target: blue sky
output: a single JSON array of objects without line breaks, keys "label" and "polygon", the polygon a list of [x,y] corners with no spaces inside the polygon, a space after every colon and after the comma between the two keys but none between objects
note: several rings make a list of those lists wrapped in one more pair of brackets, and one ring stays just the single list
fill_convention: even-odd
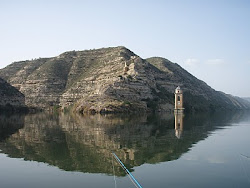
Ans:
[{"label": "blue sky", "polygon": [[48,0],[26,1],[0,0],[0,69],[14,61],[25,60],[35,58],[56,56],[63,52],[71,50],[80,50],[114,46],[124,46],[130,49],[143,58],[155,56],[161,56],[179,64],[195,76],[217,90],[243,97],[250,96],[250,25],[250,1],[244,0],[168,0],[163,1],[157,0],[125,0],[98,0],[83,1],[71,0]]}]

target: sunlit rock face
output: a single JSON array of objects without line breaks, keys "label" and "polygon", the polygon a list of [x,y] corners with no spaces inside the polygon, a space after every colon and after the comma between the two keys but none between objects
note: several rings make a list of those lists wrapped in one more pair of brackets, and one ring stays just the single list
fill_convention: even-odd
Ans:
[{"label": "sunlit rock face", "polygon": [[157,57],[143,59],[124,47],[114,47],[91,50],[66,52],[56,57],[48,58],[42,58],[28,61],[16,62],[0,70],[0,77],[6,80],[13,86],[17,88],[25,97],[25,106],[44,109],[53,107],[70,108],[75,111],[83,113],[90,112],[131,112],[138,111],[142,112],[151,111],[172,111],[174,108],[174,91],[177,86],[182,87],[184,94],[184,107],[186,111],[201,110],[205,111],[209,110],[226,109],[245,109],[250,107],[250,103],[243,100],[214,90],[203,81],[199,80],[175,63],[170,62],[166,59]]}]

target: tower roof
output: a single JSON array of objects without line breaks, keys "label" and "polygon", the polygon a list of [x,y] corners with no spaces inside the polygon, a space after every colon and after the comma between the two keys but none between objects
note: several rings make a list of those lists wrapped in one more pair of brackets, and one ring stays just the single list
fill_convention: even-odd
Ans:
[{"label": "tower roof", "polygon": [[182,93],[182,91],[179,85],[175,90],[175,93]]}]

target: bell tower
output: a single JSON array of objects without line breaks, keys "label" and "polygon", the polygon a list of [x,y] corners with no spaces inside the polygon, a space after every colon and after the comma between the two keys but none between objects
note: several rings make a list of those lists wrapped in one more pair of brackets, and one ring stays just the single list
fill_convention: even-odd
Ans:
[{"label": "bell tower", "polygon": [[183,112],[184,108],[183,107],[183,93],[179,86],[175,89],[175,112]]}]

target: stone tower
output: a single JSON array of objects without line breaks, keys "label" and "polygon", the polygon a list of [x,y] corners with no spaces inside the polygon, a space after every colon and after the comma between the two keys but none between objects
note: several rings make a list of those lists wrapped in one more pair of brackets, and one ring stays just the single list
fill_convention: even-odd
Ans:
[{"label": "stone tower", "polygon": [[183,93],[179,86],[175,89],[175,112],[183,112],[184,108],[183,107]]}]

